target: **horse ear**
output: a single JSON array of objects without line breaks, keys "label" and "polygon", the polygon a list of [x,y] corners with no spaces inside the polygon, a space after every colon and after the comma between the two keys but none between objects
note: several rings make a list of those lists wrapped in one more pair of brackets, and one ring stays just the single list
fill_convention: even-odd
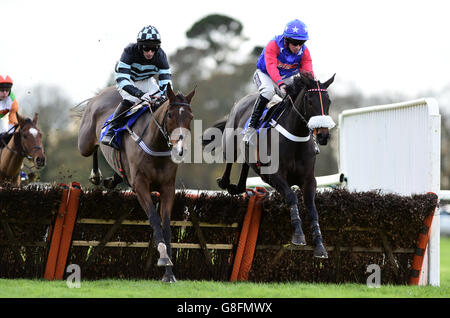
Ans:
[{"label": "horse ear", "polygon": [[190,104],[192,99],[195,94],[195,87],[186,97],[187,102]]},{"label": "horse ear", "polygon": [[323,84],[325,88],[327,88],[333,83],[336,73],[331,77],[331,78],[324,83]]},{"label": "horse ear", "polygon": [[36,125],[38,120],[38,113],[35,113],[33,120],[33,124]]},{"label": "horse ear", "polygon": [[168,84],[167,87],[167,95],[170,101],[171,99],[171,101],[175,100],[176,96],[175,95],[173,92],[171,85],[172,84]]}]

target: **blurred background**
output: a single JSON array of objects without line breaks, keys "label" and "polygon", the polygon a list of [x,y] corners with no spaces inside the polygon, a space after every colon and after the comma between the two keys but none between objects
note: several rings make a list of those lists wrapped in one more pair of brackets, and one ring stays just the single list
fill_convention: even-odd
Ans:
[{"label": "blurred background", "polygon": [[[343,31],[341,39],[332,38],[313,30],[314,23],[308,24],[308,13],[293,14],[285,7],[282,17],[277,17],[276,24],[265,17],[241,20],[235,16],[252,13],[224,14],[230,10],[216,8],[225,13],[200,13],[208,9],[196,10],[195,6],[203,1],[192,1],[192,17],[180,20],[171,18],[170,10],[177,10],[177,1],[171,9],[157,11],[158,19],[176,28],[178,38],[173,40],[166,24],[154,24],[161,31],[163,42],[162,47],[167,53],[172,70],[174,89],[186,94],[196,86],[196,93],[192,103],[195,119],[202,119],[203,130],[228,114],[234,104],[241,98],[256,91],[252,78],[258,56],[267,42],[274,36],[282,33],[284,25],[291,19],[304,17],[313,37],[307,44],[310,49],[317,78],[323,82],[337,72],[336,78],[329,91],[332,102],[330,114],[337,124],[339,113],[347,109],[391,103],[432,96],[438,100],[442,116],[441,171],[441,189],[450,189],[450,124],[449,120],[450,80],[438,80],[428,74],[449,75],[448,62],[439,69],[427,68],[433,57],[416,51],[429,52],[429,47],[437,42],[421,38],[421,20],[411,21],[417,29],[406,29],[399,23],[398,32],[390,35],[383,32],[383,16],[375,19],[380,24],[372,27],[381,33],[366,33],[365,42],[353,35],[349,38]],[[19,43],[29,38],[24,48],[11,44],[7,51],[8,41],[1,45],[0,73],[9,75],[16,81],[13,90],[18,100],[21,113],[28,116],[39,113],[38,127],[42,130],[48,165],[37,174],[40,182],[55,183],[77,181],[84,186],[90,186],[88,181],[93,159],[81,157],[77,148],[77,137],[80,120],[74,116],[73,109],[85,100],[92,97],[103,88],[115,84],[113,69],[124,47],[132,41],[144,24],[153,24],[152,18],[132,22],[132,30],[116,36],[102,30],[101,18],[92,33],[98,32],[96,45],[101,47],[90,55],[81,45],[84,35],[71,33],[61,37],[52,36],[48,45],[45,30],[29,24],[25,17],[17,15],[16,27],[24,32],[9,36]],[[222,164],[192,164],[180,165],[177,177],[177,187],[193,189],[218,189],[215,179],[221,176],[224,168]],[[334,128],[330,145],[322,147],[316,163],[316,176],[338,173],[338,130]],[[108,23],[127,24],[140,9],[132,0],[129,4],[112,1],[105,11],[93,13],[111,18]],[[63,16],[69,14],[70,8],[64,9],[61,4],[56,4],[40,17],[63,34],[66,27]],[[405,50],[425,57],[413,63],[402,61],[389,42],[393,36]],[[374,57],[362,56],[350,49],[349,42],[355,47],[360,41],[366,51],[376,51]],[[23,63],[30,63],[42,66],[41,73],[23,75]],[[326,14],[322,20],[323,27],[331,32],[340,33],[337,25],[326,20],[332,14],[323,8]],[[357,29],[365,25],[360,15],[352,22],[341,20],[345,26]],[[55,63],[34,58],[34,53],[59,56]],[[6,1],[5,6],[35,6],[34,2]],[[46,80],[46,69],[60,72],[61,79]],[[105,178],[113,174],[102,157],[100,167]],[[395,77],[400,73],[409,78],[415,85]],[[342,53],[352,57],[341,62],[335,58]],[[94,44],[90,34],[85,34],[86,46]],[[438,25],[427,25],[427,34],[434,37],[429,30],[437,30]],[[80,27],[88,22],[81,16],[76,16]],[[119,6],[129,5],[130,14],[126,15]],[[348,14],[350,3],[343,1],[343,10]],[[240,167],[236,166],[232,178],[237,180]],[[361,83],[355,76],[354,68],[361,73]],[[89,12],[88,1],[79,3]],[[255,19],[263,32],[255,31]],[[90,84],[94,75],[101,80]],[[394,22],[393,13],[385,11],[388,16]],[[270,15],[271,6],[262,9]],[[366,78],[374,77],[375,84]],[[30,172],[27,162],[24,171]],[[97,57],[103,53],[105,58]]]}]

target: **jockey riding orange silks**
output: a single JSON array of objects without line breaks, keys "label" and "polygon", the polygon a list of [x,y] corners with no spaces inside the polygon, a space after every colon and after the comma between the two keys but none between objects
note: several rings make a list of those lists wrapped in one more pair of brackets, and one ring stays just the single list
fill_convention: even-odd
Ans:
[{"label": "jockey riding orange silks", "polygon": [[[16,114],[18,110],[18,104],[14,94],[11,90],[13,82],[10,76],[6,75],[0,75],[0,133],[6,132],[16,124],[18,123]],[[8,123],[6,124],[3,118],[8,115]]]}]

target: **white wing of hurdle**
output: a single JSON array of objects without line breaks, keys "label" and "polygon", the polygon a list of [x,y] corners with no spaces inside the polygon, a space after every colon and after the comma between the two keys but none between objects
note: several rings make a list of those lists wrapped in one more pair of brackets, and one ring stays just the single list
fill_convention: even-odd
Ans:
[{"label": "white wing of hurdle", "polygon": [[[324,187],[331,186],[344,186],[350,191],[360,191],[381,190],[382,192],[406,195],[434,192],[441,198],[450,197],[450,191],[440,191],[440,128],[441,118],[437,101],[431,97],[416,100],[392,104],[360,108],[343,111],[339,116],[339,173],[330,176],[316,177],[318,186]],[[439,285],[440,238],[439,215],[437,210],[432,224],[429,243],[421,277],[421,284]],[[248,178],[247,187],[262,186],[270,189],[270,186],[262,182],[260,178]]]},{"label": "white wing of hurdle", "polygon": [[[339,171],[344,174],[347,180],[347,188],[351,191],[367,191],[375,189],[402,195],[408,195],[433,192],[440,196],[440,154],[441,118],[437,101],[432,98],[425,98],[406,102],[354,109],[342,112],[339,117]],[[437,210],[433,219],[428,247],[421,277],[421,284],[439,285],[440,238],[439,215]]]}]

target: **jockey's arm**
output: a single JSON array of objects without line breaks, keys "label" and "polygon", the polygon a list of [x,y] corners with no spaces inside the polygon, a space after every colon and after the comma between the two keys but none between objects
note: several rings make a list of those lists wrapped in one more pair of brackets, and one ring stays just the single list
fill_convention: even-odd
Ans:
[{"label": "jockey's arm", "polygon": [[15,97],[12,103],[11,108],[11,109],[9,113],[8,130],[12,128],[14,125],[18,124],[17,114],[18,110],[18,103],[16,98]]},{"label": "jockey's arm", "polygon": [[299,72],[302,73],[306,72],[309,73],[314,77],[313,67],[312,62],[312,60],[309,49],[306,47],[303,53],[299,68]]},{"label": "jockey's arm", "polygon": [[271,40],[265,48],[265,53],[264,55],[266,67],[268,73],[271,78],[276,84],[278,87],[284,83],[278,69],[278,62],[277,58],[280,52],[278,47],[275,41]]},{"label": "jockey's arm", "polygon": [[170,84],[173,89],[173,85],[171,79],[171,70],[168,61],[167,57],[164,51],[160,50],[158,57],[159,57],[159,65],[158,78],[159,82],[158,83],[160,90],[163,95],[166,95],[167,84],[168,85]]},{"label": "jockey's arm", "polygon": [[145,92],[143,92],[132,83],[131,78],[131,63],[127,63],[121,60],[120,60],[116,68],[116,85],[117,87],[122,89],[131,95],[139,98],[143,96]]}]

